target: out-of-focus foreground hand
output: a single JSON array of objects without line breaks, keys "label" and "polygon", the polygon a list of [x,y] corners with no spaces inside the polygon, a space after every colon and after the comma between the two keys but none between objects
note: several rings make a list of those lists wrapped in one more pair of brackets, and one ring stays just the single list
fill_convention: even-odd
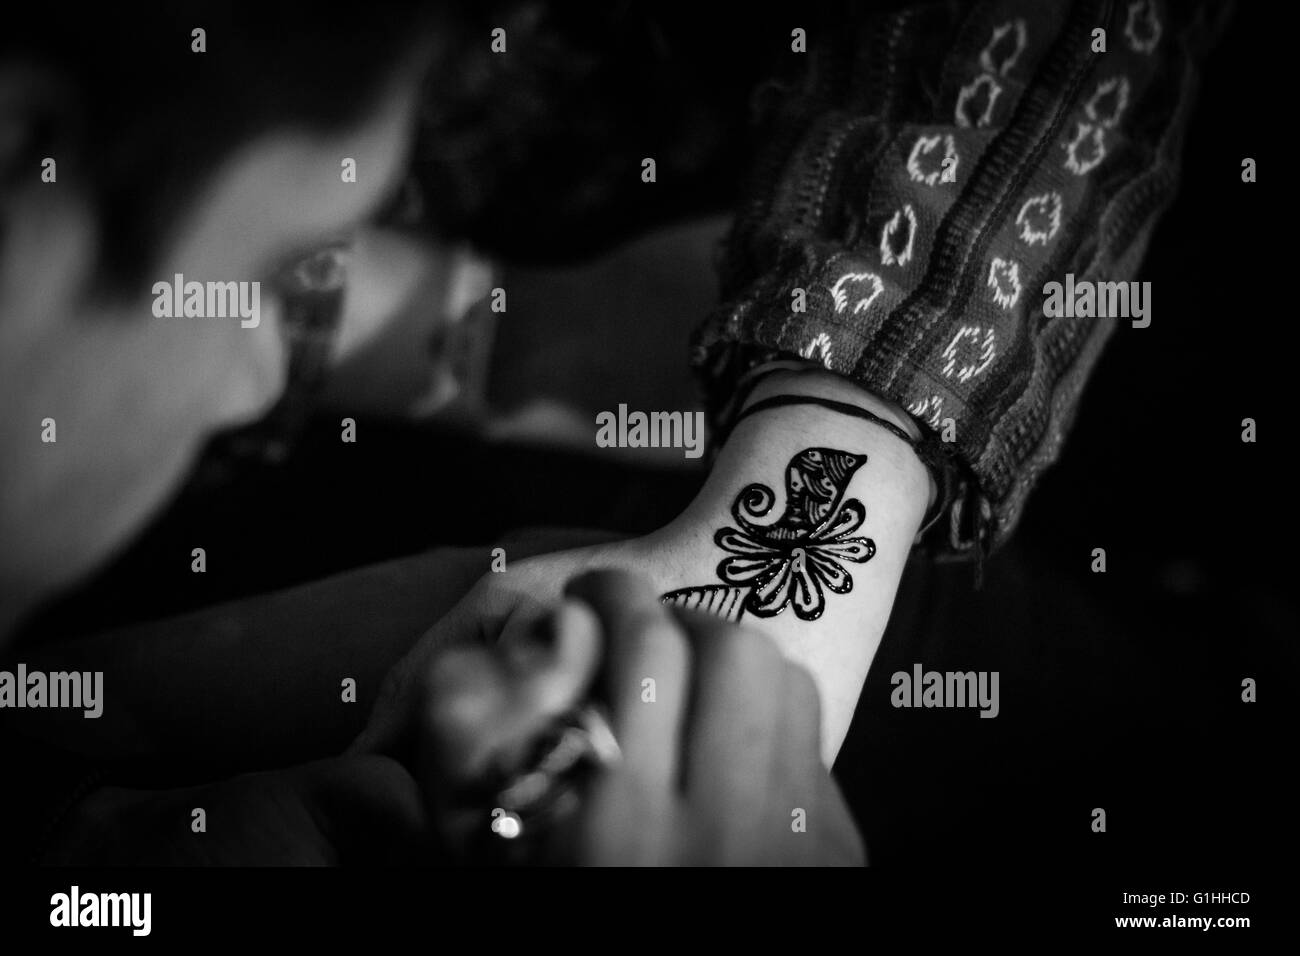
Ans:
[{"label": "out-of-focus foreground hand", "polygon": [[493,796],[505,777],[526,768],[530,745],[555,718],[592,699],[605,706],[622,758],[585,781],[577,808],[533,842],[532,862],[602,865],[855,865],[864,862],[863,845],[839,790],[819,759],[819,697],[809,674],[785,658],[769,638],[707,616],[687,614],[664,606],[653,584],[621,571],[585,573],[567,588],[565,600],[545,628],[508,631],[492,641],[458,639],[445,632],[420,659],[422,674],[409,676],[415,714],[410,732],[359,737],[360,750],[370,741],[400,742],[446,839],[462,849],[495,845]]}]

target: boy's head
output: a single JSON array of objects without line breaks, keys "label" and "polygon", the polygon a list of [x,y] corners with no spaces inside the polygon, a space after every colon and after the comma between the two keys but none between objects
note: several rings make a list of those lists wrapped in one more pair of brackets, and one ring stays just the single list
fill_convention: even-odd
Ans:
[{"label": "boy's head", "polygon": [[[402,181],[424,68],[433,54],[430,26],[415,5],[391,5],[345,16],[326,7],[271,0],[239,10],[217,3],[112,5],[91,13],[21,13],[0,32],[0,515],[0,637],[34,599],[90,570],[136,529],[172,490],[211,431],[256,417],[278,396],[285,370],[274,278],[285,264],[337,240],[378,211]],[[260,315],[255,325],[227,313],[160,317],[158,283],[173,285],[178,274],[186,282],[259,284]]]}]

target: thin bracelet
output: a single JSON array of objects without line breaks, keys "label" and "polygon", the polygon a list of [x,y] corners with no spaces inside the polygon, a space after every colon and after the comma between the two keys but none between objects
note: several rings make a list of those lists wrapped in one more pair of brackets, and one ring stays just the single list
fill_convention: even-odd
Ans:
[{"label": "thin bracelet", "polygon": [[838,412],[867,420],[885,428],[916,450],[918,446],[916,441],[899,426],[857,405],[814,396],[796,395],[779,395],[762,399],[747,407],[736,416],[732,423],[733,427],[750,414],[772,408],[804,404],[816,405]]}]

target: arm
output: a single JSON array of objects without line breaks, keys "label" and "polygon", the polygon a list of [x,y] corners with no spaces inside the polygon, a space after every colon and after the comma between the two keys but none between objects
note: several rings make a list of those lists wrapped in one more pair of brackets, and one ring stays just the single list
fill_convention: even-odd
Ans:
[{"label": "arm", "polygon": [[[671,602],[697,608],[704,602],[678,592],[728,586],[718,575],[720,562],[736,556],[718,545],[718,531],[738,524],[734,511],[738,494],[756,483],[772,489],[771,506],[754,524],[764,527],[783,518],[788,495],[787,474],[791,462],[810,449],[827,449],[854,456],[852,472],[840,486],[839,507],[822,510],[828,529],[803,544],[805,567],[820,560],[832,561],[818,581],[833,580],[841,593],[824,586],[816,615],[805,601],[802,618],[793,604],[774,614],[780,596],[764,602],[764,582],[755,578],[753,587],[706,602],[706,608],[771,636],[785,654],[812,672],[822,698],[823,758],[830,764],[841,745],[877,645],[885,627],[906,558],[933,492],[930,477],[912,449],[898,436],[880,425],[809,404],[760,411],[735,427],[698,496],[676,520],[649,536],[560,552],[511,563],[506,574],[488,574],[390,673],[370,722],[353,749],[402,753],[426,692],[430,663],[444,644],[483,638],[504,640],[534,627],[560,599],[564,582],[588,569],[622,569],[647,579]],[[808,394],[861,406],[909,431],[916,428],[907,417],[838,376],[820,371],[769,375],[748,399],[755,402],[776,394]],[[737,614],[737,605],[753,596],[752,608]],[[849,500],[860,502],[861,521],[850,521],[856,508]],[[842,543],[841,555],[824,546]],[[836,567],[853,579],[838,578]],[[870,547],[851,540],[870,539]]]},{"label": "arm", "polygon": [[[878,424],[815,405],[794,405],[765,409],[742,420],[733,430],[699,496],[678,519],[649,539],[650,559],[675,604],[703,607],[771,635],[786,655],[812,672],[822,698],[824,758],[829,765],[841,745],[888,618],[908,553],[935,492],[933,480],[912,449],[899,437]],[[748,406],[774,395],[810,395],[856,405],[916,434],[910,418],[844,379],[819,371],[770,375],[752,392]],[[768,512],[751,520],[741,492],[757,483],[772,490]],[[838,500],[817,497],[828,489]]]},{"label": "arm", "polygon": [[[486,548],[442,549],[349,572],[279,592],[230,602],[181,616],[46,646],[22,657],[29,671],[103,671],[103,715],[85,720],[81,710],[31,709],[0,711],[0,740],[19,735],[104,762],[183,758],[247,769],[334,753],[359,730],[384,674],[428,626],[456,603],[490,564]],[[357,680],[357,705],[343,703],[340,684],[345,677]]]}]

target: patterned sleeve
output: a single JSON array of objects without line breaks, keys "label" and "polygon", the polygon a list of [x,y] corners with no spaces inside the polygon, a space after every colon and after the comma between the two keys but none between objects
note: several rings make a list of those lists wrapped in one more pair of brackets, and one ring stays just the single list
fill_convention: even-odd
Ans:
[{"label": "patterned sleeve", "polygon": [[1220,25],[1205,7],[1140,0],[1115,2],[997,2],[924,4],[860,14],[852,4],[807,31],[806,69],[793,84],[770,84],[755,97],[757,162],[720,260],[722,303],[696,331],[693,351],[718,434],[724,434],[753,369],[778,359],[810,359],[908,410],[925,431],[925,457],[941,471],[942,512],[925,535],[927,546],[944,555],[986,554],[1008,538],[1040,473],[1057,458],[1085,382],[1104,343],[1122,320],[1112,316],[1045,316],[1043,290],[1048,283],[1133,281],[1156,219],[1174,194],[1197,65]]}]

